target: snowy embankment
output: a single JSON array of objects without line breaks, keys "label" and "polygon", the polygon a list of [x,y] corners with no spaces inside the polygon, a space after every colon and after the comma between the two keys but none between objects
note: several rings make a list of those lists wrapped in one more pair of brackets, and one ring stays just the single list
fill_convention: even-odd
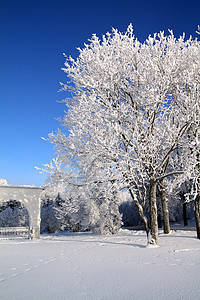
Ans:
[{"label": "snowy embankment", "polygon": [[196,231],[174,231],[169,236],[159,233],[159,248],[147,248],[145,231],[137,231],[121,230],[118,234],[111,236],[102,236],[85,233],[74,234],[64,233],[48,235],[41,235],[41,240],[0,240],[0,299],[27,299],[93,299],[172,299],[199,299],[200,249],[200,242],[196,237]]}]

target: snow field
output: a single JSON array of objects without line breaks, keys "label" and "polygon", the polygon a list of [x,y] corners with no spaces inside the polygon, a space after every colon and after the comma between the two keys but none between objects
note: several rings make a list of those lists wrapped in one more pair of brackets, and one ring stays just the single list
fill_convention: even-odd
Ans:
[{"label": "snow field", "polygon": [[48,235],[41,235],[41,239],[31,241],[22,239],[8,240],[4,239],[0,240],[0,299],[27,299],[107,299],[199,299],[200,241],[196,239],[196,231],[174,231],[169,235],[159,234],[159,248],[146,248],[146,236],[144,231],[137,231],[121,230],[118,234],[110,236],[102,236],[89,233],[79,233],[75,234],[63,233]]}]

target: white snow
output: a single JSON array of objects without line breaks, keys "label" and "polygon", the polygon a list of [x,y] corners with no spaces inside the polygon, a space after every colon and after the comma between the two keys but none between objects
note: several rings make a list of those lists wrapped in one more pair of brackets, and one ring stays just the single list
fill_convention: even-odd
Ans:
[{"label": "white snow", "polygon": [[35,299],[93,299],[138,299],[200,299],[199,289],[200,259],[200,242],[196,237],[196,231],[174,230],[169,236],[159,232],[159,248],[146,248],[146,236],[144,231],[121,230],[118,234],[110,236],[95,235],[90,233],[79,233],[75,234],[65,233],[46,235],[42,234],[40,240],[10,239],[0,239],[0,300],[11,299]]}]

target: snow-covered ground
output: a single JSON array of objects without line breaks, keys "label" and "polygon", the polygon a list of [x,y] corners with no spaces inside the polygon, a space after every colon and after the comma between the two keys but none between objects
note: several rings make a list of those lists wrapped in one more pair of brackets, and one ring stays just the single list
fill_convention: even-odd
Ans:
[{"label": "snow-covered ground", "polygon": [[48,235],[41,235],[41,239],[31,241],[23,239],[8,240],[4,239],[0,240],[0,299],[18,299],[23,300],[36,299],[110,299],[188,299],[200,299],[200,242],[196,237],[196,231],[176,230],[167,236],[160,232],[158,248],[146,248],[146,237],[144,231],[121,230],[117,235],[109,236],[102,236],[85,233],[74,234],[64,233]]}]

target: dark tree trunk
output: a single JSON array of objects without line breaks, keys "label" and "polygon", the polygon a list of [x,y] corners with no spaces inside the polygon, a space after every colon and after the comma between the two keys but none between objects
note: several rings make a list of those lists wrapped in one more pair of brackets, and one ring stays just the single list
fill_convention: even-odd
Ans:
[{"label": "dark tree trunk", "polygon": [[198,195],[195,200],[195,216],[196,224],[197,238],[200,239],[200,193],[198,193]]},{"label": "dark tree trunk", "polygon": [[154,244],[157,245],[158,243],[158,230],[157,213],[156,196],[156,182],[154,178],[151,178],[150,181],[150,195],[149,199],[150,213],[150,222],[151,234],[151,238],[149,242],[150,244]]},{"label": "dark tree trunk", "polygon": [[130,187],[129,191],[132,198],[135,204],[140,216],[142,221],[144,225],[147,236],[148,238],[149,232],[149,228],[148,221],[144,213],[144,210],[142,206],[139,202],[136,196]]},{"label": "dark tree trunk", "polygon": [[183,214],[184,226],[188,226],[187,217],[187,210],[186,203],[183,203]]},{"label": "dark tree trunk", "polygon": [[157,207],[158,221],[158,228],[162,228],[162,212],[160,199],[157,203]]},{"label": "dark tree trunk", "polygon": [[162,179],[161,182],[161,186],[159,190],[160,192],[162,207],[163,215],[164,231],[165,234],[169,234],[170,232],[169,214],[168,207],[168,200],[165,195],[164,186],[164,179]]}]

